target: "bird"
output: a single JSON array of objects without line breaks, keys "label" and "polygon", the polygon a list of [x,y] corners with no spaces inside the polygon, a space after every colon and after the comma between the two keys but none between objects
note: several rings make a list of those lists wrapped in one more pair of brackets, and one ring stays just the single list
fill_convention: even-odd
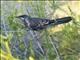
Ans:
[{"label": "bird", "polygon": [[[42,53],[44,56],[45,52],[44,54],[45,50],[44,52],[44,46],[42,49],[42,44],[41,44],[39,39],[37,34],[37,36],[36,36],[34,31],[36,31],[46,29],[49,25],[54,24],[52,25],[57,25],[67,23],[71,21],[72,19],[73,18],[69,16],[55,19],[50,19],[42,18],[32,17],[28,15],[18,15],[20,16],[16,16],[16,18],[20,19],[23,23],[25,27],[26,27],[31,30],[32,32],[31,33],[33,37],[34,40],[31,41],[33,42],[32,46],[36,48],[32,49],[37,53],[36,55],[37,57],[39,53]],[[25,39],[25,42],[27,42],[29,41]],[[29,35],[29,34],[28,33],[28,35]],[[26,36],[26,38],[27,38],[27,37]],[[28,45],[28,44],[27,43],[27,45]],[[33,30],[33,31],[32,31],[32,30]]]},{"label": "bird", "polygon": [[25,27],[27,27],[32,30],[37,30],[35,31],[40,30],[47,28],[47,26],[51,25],[52,24],[57,25],[67,23],[71,21],[72,19],[72,17],[68,16],[60,18],[54,19],[50,20],[52,19],[41,18],[33,17],[26,15],[20,15],[15,17],[19,19],[24,23]]}]

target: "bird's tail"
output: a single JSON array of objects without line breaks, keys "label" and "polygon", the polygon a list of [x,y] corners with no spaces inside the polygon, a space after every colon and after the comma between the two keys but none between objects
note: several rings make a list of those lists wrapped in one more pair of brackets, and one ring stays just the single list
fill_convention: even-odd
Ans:
[{"label": "bird's tail", "polygon": [[72,17],[62,17],[64,18],[59,18],[55,20],[55,23],[56,25],[66,23],[70,22],[72,19]]}]

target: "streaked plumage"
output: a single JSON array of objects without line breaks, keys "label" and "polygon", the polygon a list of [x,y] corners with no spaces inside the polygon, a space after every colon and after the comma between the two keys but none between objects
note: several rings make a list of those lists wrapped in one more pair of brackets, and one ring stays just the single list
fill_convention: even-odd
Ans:
[{"label": "streaked plumage", "polygon": [[45,29],[48,25],[53,24],[57,25],[60,24],[67,23],[72,20],[72,17],[69,16],[67,17],[60,18],[53,20],[48,19],[38,18],[31,17],[27,15],[22,15],[15,17],[21,19],[24,23],[24,25],[30,29],[34,30],[38,30]]}]

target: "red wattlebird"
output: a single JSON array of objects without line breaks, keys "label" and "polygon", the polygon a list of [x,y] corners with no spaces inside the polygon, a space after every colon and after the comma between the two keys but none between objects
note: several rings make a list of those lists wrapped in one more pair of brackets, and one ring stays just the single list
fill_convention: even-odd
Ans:
[{"label": "red wattlebird", "polygon": [[48,25],[52,24],[57,25],[70,22],[72,19],[73,18],[69,16],[67,17],[59,18],[51,20],[50,19],[38,18],[31,17],[27,15],[19,15],[21,16],[16,16],[16,18],[20,18],[18,19],[22,20],[23,24],[24,22],[25,27],[29,27],[27,28],[34,30],[38,30],[45,29]]}]

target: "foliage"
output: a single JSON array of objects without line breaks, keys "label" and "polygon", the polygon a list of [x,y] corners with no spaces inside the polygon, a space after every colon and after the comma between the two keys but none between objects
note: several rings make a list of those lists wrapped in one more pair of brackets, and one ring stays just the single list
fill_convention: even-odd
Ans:
[{"label": "foliage", "polygon": [[11,54],[9,46],[9,43],[12,37],[10,33],[6,36],[0,35],[0,40],[1,38],[0,42],[1,41],[0,43],[2,48],[2,45],[5,46],[6,52],[4,49],[0,48],[1,60],[4,60],[2,59],[7,60],[12,60],[10,59],[15,60],[19,60],[15,58],[11,55]]},{"label": "foliage", "polygon": [[[80,58],[80,15],[76,13],[80,11],[78,9],[77,12],[74,12],[71,8],[71,4],[69,4],[74,2],[68,1],[69,2],[63,1],[64,2],[58,1],[26,1],[28,2],[24,1],[4,1],[2,2],[1,3],[1,27],[0,32],[1,30],[0,37],[0,45],[1,43],[0,49],[1,59],[4,60],[12,60],[10,59],[15,60],[54,60],[52,59],[57,60],[79,60]],[[24,28],[24,24],[23,26],[22,22],[15,18],[15,16],[20,15],[23,14],[27,14],[33,17],[48,18],[52,19],[54,18],[63,17],[59,14],[68,15],[72,17],[73,17],[73,19],[70,23],[64,24],[63,25],[63,29],[62,27],[59,29],[58,26],[53,26],[44,30],[38,32],[43,35],[39,38],[39,39],[41,46],[42,46],[45,53],[45,54],[40,53],[38,52],[39,54],[36,53],[36,48],[37,46],[34,47],[32,46],[36,44],[33,44],[33,39],[31,36],[28,43],[29,43],[29,46],[27,43],[27,47],[26,44],[25,39],[23,38],[24,36],[28,37],[24,34],[28,33],[27,28]],[[80,8],[80,2],[77,2],[76,5],[78,5]],[[55,27],[56,29],[57,27],[58,31],[54,31]],[[63,8],[66,7],[68,8]]]}]

